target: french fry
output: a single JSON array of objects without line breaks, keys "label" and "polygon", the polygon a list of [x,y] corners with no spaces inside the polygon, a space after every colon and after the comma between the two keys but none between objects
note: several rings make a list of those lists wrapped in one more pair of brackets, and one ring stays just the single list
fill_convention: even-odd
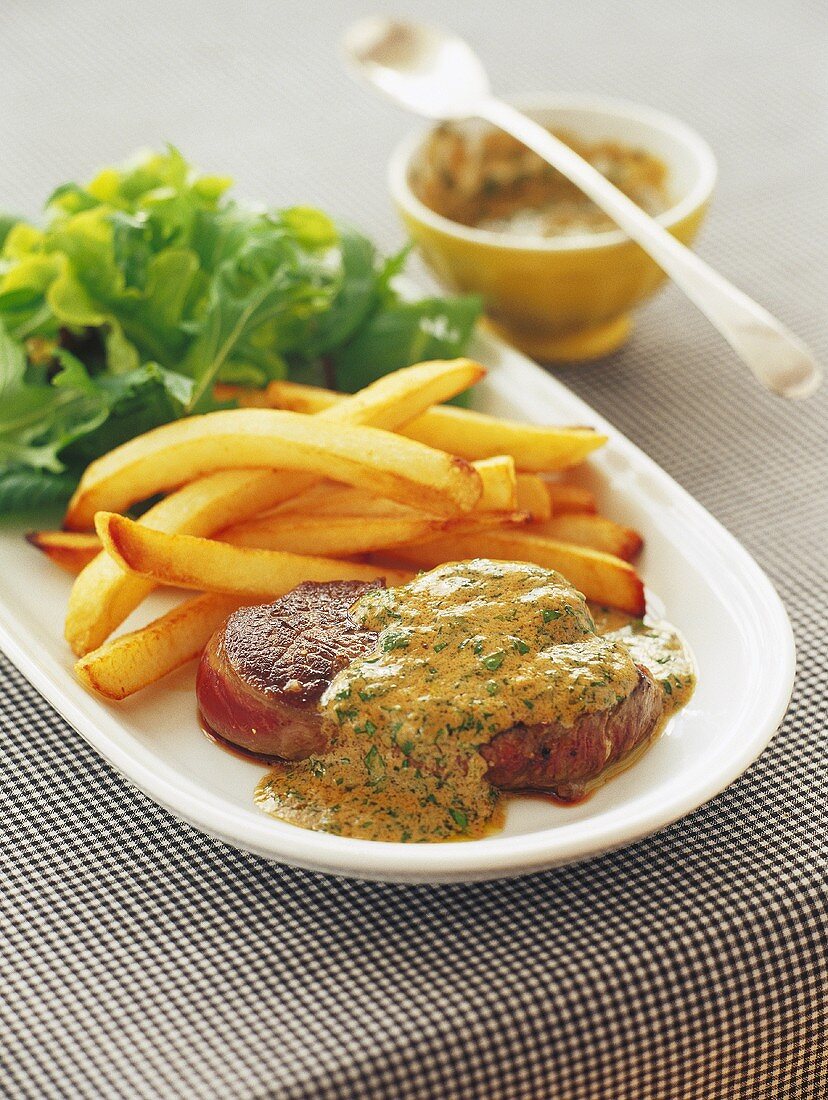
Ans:
[{"label": "french fry", "polygon": [[58,531],[34,531],[26,534],[26,541],[44,553],[52,562],[70,573],[76,574],[100,553],[100,542],[96,534]]},{"label": "french fry", "polygon": [[215,540],[159,532],[114,513],[100,512],[96,517],[96,529],[106,552],[124,569],[152,579],[161,584],[238,596],[240,600],[272,599],[287,592],[303,581],[327,581],[341,579],[372,580],[381,575],[389,585],[402,584],[411,574],[404,571],[385,569],[318,556],[303,556],[287,552],[239,547]]},{"label": "french fry", "polygon": [[[447,521],[444,538],[462,537],[472,537],[484,532],[496,529],[508,529],[529,527],[531,523],[531,518],[529,514],[524,512],[486,512],[480,513],[476,512],[458,519]],[[444,536],[429,536],[431,538]]]},{"label": "french fry", "polygon": [[146,626],[111,640],[82,658],[75,665],[76,673],[85,686],[110,700],[121,700],[150,685],[177,668],[198,657],[214,632],[241,602],[236,598],[207,592],[186,600]]},{"label": "french fry", "polygon": [[[224,470],[183,487],[147,511],[140,522],[157,530],[207,537],[235,522],[245,521],[303,492],[319,480],[316,475],[260,470]],[[382,417],[382,425],[389,429],[405,422],[405,417],[415,415],[435,401],[442,401],[463,389],[483,369],[469,360],[424,362],[386,376],[367,387],[358,396],[345,398],[325,414],[326,419],[344,423],[372,423],[372,416]],[[64,636],[78,656],[98,647],[154,588],[153,582],[121,571],[107,554],[98,555],[76,579],[69,601]]]},{"label": "french fry", "polygon": [[[341,419],[330,411],[336,405],[347,403],[349,409],[349,422],[369,424],[373,426],[393,430],[419,415],[432,405],[441,403],[468,389],[485,376],[486,370],[479,362],[463,357],[450,360],[433,360],[400,369],[380,379],[354,394],[336,394],[337,401],[317,408],[312,412]],[[235,400],[242,408],[266,408],[283,407],[275,405],[267,389],[255,389],[234,385],[218,384],[214,389],[215,398],[220,401]]]},{"label": "french fry", "polygon": [[477,557],[531,562],[560,572],[588,598],[604,605],[614,607],[636,616],[643,615],[645,608],[644,586],[631,564],[617,557],[527,532],[491,530],[472,535],[446,536],[415,546],[399,547],[392,552],[395,560],[428,569],[445,562]]},{"label": "french fry", "polygon": [[552,514],[552,505],[544,483],[537,475],[521,473],[517,475],[516,484],[518,510],[526,512],[536,521],[544,521],[549,520]]},{"label": "french fry", "polygon": [[411,508],[363,490],[331,481],[321,481],[299,495],[281,504],[269,514],[275,517],[286,515],[294,516],[299,515],[322,517],[358,516],[385,517],[409,517],[422,514]]},{"label": "french fry", "polygon": [[[444,400],[446,394],[455,394],[486,372],[482,367],[469,359],[437,361],[415,365],[385,376],[355,395],[344,398],[336,407],[325,412],[320,418],[337,424],[366,425],[392,430],[436,401]],[[285,476],[270,474],[269,480],[262,469],[251,469],[268,465],[258,454],[245,475],[236,469],[241,463],[233,462],[235,480],[229,479],[227,492],[216,482],[205,488],[204,499],[196,501],[199,511],[209,504],[211,495],[217,498],[213,506],[231,511],[216,518],[212,530],[252,517],[260,511],[298,494],[320,479],[318,474]],[[71,502],[64,526],[77,529],[84,522],[74,517]],[[239,501],[253,494],[249,510],[239,513]],[[188,512],[189,508],[174,505],[175,514]],[[190,418],[175,424],[189,424],[205,418]],[[121,452],[117,447],[99,462]],[[87,529],[92,527],[93,513],[86,524]],[[192,480],[182,475],[180,483]],[[153,509],[156,518],[164,512]],[[145,433],[139,440],[153,433]],[[134,439],[127,446],[138,443]]]},{"label": "french fry", "polygon": [[495,527],[525,525],[531,520],[527,513],[493,512],[475,514],[455,520],[443,520],[433,517],[411,514],[406,516],[358,515],[309,516],[298,513],[278,513],[229,528],[219,535],[219,540],[236,546],[285,551],[297,554],[344,558],[407,545],[432,538],[440,534],[471,534]]},{"label": "french fry", "polygon": [[334,478],[438,515],[455,516],[471,510],[483,492],[478,473],[464,460],[382,429],[350,425],[269,409],[248,409],[215,412],[171,422],[124,443],[88,466],[68,508],[66,526],[79,531],[88,528],[99,510],[124,511],[135,503],[159,492],[167,491],[216,470],[261,467],[298,471],[319,476],[334,474]]},{"label": "french fry", "polygon": [[[348,558],[427,539],[441,533],[471,534],[495,526],[518,526],[530,523],[530,514],[519,512],[478,513],[456,520],[446,520],[421,514],[381,500],[371,502],[370,497],[367,502],[399,507],[402,514],[387,514],[380,511],[361,514],[352,511],[332,514],[274,511],[264,516],[229,527],[220,533],[218,540],[236,546],[287,551],[298,554]],[[74,574],[102,553],[102,544],[97,534],[56,531],[38,531],[25,536],[29,542],[62,568]],[[125,575],[122,569],[113,562],[120,575]],[[106,560],[113,560],[104,552]]]},{"label": "french fry", "polygon": [[[275,513],[285,513],[311,515],[340,515],[409,516],[424,513],[367,491],[331,481],[322,481],[275,508]],[[513,459],[509,456],[499,456],[471,463],[481,478],[482,493],[472,513],[496,511],[515,511],[517,507],[516,476]]]},{"label": "french fry", "polygon": [[[587,428],[557,428],[508,421],[452,406],[433,407],[407,424],[402,433],[430,446],[473,460],[509,453],[513,456],[518,469],[531,472],[562,470],[580,464],[592,451],[605,444],[607,437]],[[335,407],[341,396],[329,390],[294,383],[277,381],[270,383],[267,393],[273,407],[301,413],[315,413]]]},{"label": "french fry", "polygon": [[546,481],[545,484],[552,508],[552,515],[575,513],[582,513],[593,514],[597,512],[597,506],[594,494],[589,490],[578,485],[559,482]]},{"label": "french fry", "polygon": [[541,426],[498,419],[457,407],[443,405],[431,409],[404,428],[405,435],[427,445],[441,447],[450,446],[453,453],[473,459],[480,459],[502,454],[511,454],[518,469],[530,472],[565,470],[578,465],[592,452],[606,443],[607,437],[587,428],[574,428]]},{"label": "french fry", "polygon": [[535,530],[538,534],[569,543],[598,550],[629,561],[633,560],[642,548],[643,540],[640,534],[633,529],[621,525],[603,516],[584,514],[563,514],[538,524]]},{"label": "french fry", "polygon": [[386,549],[427,538],[445,530],[451,521],[411,513],[403,516],[341,515],[305,515],[298,513],[277,513],[234,526],[221,533],[220,539],[236,546],[285,551],[297,554],[312,554],[325,557],[340,557]]},{"label": "french fry", "polygon": [[[368,425],[390,431],[394,431],[421,415],[423,411],[464,391],[484,377],[487,372],[482,365],[468,358],[425,362],[393,372],[352,395],[341,395],[337,405],[343,405],[347,411],[347,423]],[[342,422],[342,414],[333,408],[320,410],[322,418]]]},{"label": "french fry", "polygon": [[483,488],[481,496],[474,509],[484,512],[497,511],[513,511],[519,508],[523,510],[518,500],[517,487],[517,479],[514,460],[511,455],[500,455],[472,462],[473,466],[480,476]]},{"label": "french fry", "polygon": [[[392,428],[418,416],[431,405],[441,403],[465,391],[485,376],[487,369],[478,362],[464,356],[449,360],[429,360],[399,369],[379,379],[353,394],[334,393],[338,401],[331,401],[324,407],[320,404],[313,412],[322,412],[336,404],[348,403],[354,416],[353,423],[370,423],[374,426]],[[241,408],[277,408],[267,389],[254,388],[238,385],[219,383],[214,386],[214,396],[219,401],[236,401]],[[379,401],[386,401],[390,419],[387,423],[382,420],[383,412]],[[359,410],[364,405],[370,416],[370,421],[361,420]]]},{"label": "french fry", "polygon": [[[274,506],[290,492],[289,481],[270,471],[254,470],[220,471],[191,483],[159,502],[144,514],[140,523],[156,530],[206,536],[234,522],[241,513],[244,518]],[[70,595],[65,625],[65,636],[74,652],[80,656],[100,646],[103,642],[151,592],[154,586],[152,581],[122,571],[109,555],[100,552],[76,578]]]}]

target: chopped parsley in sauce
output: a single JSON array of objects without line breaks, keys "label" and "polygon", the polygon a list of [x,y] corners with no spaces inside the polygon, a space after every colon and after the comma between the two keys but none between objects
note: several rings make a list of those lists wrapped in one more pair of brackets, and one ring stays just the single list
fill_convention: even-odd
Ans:
[{"label": "chopped parsley in sauce", "polygon": [[498,792],[485,778],[488,766],[479,750],[498,734],[518,724],[555,723],[568,728],[583,714],[609,709],[628,696],[638,681],[636,661],[647,666],[661,685],[671,711],[688,699],[694,680],[692,663],[680,638],[668,624],[650,624],[596,608],[597,624],[583,597],[559,574],[531,564],[480,560],[444,565],[398,588],[369,591],[350,610],[353,621],[378,634],[377,649],[342,668],[320,701],[329,750],[306,761],[277,767],[257,788],[257,804],[265,811],[303,827],[376,840],[416,842],[473,838],[492,830],[503,821]]},{"label": "chopped parsley in sauce", "polygon": [[[508,134],[469,122],[441,124],[425,143],[411,170],[411,184],[418,198],[437,213],[456,222],[494,232],[547,237],[598,233],[616,229],[615,223],[572,183],[535,153]],[[652,152],[611,140],[585,141],[566,131],[556,134],[637,204],[654,217],[666,211],[672,202],[668,165]]]}]

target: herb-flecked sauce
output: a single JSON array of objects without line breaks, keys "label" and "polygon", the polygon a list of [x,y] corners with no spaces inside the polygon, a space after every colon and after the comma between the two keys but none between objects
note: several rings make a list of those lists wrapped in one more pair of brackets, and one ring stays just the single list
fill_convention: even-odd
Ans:
[{"label": "herb-flecked sauce", "polygon": [[[511,135],[469,121],[444,123],[431,133],[411,171],[410,180],[414,192],[423,203],[437,213],[458,223],[498,232],[547,237],[599,233],[615,229],[615,223],[586,196],[576,186]],[[667,164],[649,152],[611,140],[585,141],[566,131],[555,134],[653,217],[666,211],[671,203]]]},{"label": "herb-flecked sauce", "polygon": [[329,750],[299,763],[278,766],[258,785],[255,802],[264,811],[303,827],[376,840],[421,842],[476,838],[503,824],[499,793],[485,778],[488,765],[479,750],[499,733],[517,724],[554,723],[570,727],[582,714],[609,709],[628,696],[638,681],[636,661],[647,666],[662,686],[668,715],[687,700],[694,684],[692,661],[677,633],[668,624],[643,622],[613,611],[594,608],[559,574],[532,564],[479,560],[444,565],[398,588],[372,591],[356,602],[350,617],[379,636],[376,649],[341,669],[320,701]]}]

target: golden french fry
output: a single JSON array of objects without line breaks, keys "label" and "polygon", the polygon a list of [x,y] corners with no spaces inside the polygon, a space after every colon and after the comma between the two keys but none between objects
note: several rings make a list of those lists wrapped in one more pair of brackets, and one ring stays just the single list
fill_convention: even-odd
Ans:
[{"label": "golden french fry", "polygon": [[603,516],[584,514],[562,514],[537,524],[533,531],[540,535],[594,549],[630,561],[639,553],[643,545],[643,539],[636,530],[621,525]]},{"label": "golden french fry", "polygon": [[[464,391],[484,377],[487,371],[480,363],[467,358],[425,362],[393,372],[352,395],[341,395],[338,404],[346,404],[349,423],[364,424],[393,431],[417,417],[425,410]],[[341,422],[342,416],[332,408],[320,411],[322,418]]]},{"label": "golden french fry", "polygon": [[[435,537],[448,539],[461,536],[470,538],[495,529],[529,528],[531,524],[531,518],[529,514],[524,512],[475,512],[467,516],[448,521],[446,527],[444,535],[430,536],[429,541]],[[420,544],[405,544],[406,546]]]},{"label": "golden french fry", "polygon": [[330,481],[321,481],[304,492],[280,505],[271,512],[272,516],[301,515],[322,517],[327,516],[336,517],[340,516],[409,517],[422,514],[411,508],[375,495],[367,491]]},{"label": "golden french fry", "polygon": [[248,409],[216,412],[171,422],[124,443],[88,466],[68,508],[66,526],[71,529],[87,529],[98,510],[126,510],[134,503],[220,469],[263,467],[326,475],[438,515],[455,516],[471,510],[483,492],[479,476],[466,461],[382,429],[339,424],[329,420],[269,409]]},{"label": "golden french fry", "polygon": [[[426,361],[391,373],[352,395],[336,394],[338,401],[312,411],[328,416],[332,415],[329,410],[335,405],[348,404],[350,423],[363,423],[392,430],[419,415],[432,405],[445,401],[469,388],[485,376],[486,370],[479,362],[463,357],[454,359]],[[219,384],[214,389],[216,399],[222,401],[235,400],[243,408],[276,408],[267,389],[254,389],[233,385]]]},{"label": "golden french fry", "polygon": [[[178,532],[198,536],[209,535],[235,521],[241,514],[246,518],[274,506],[290,492],[290,481],[270,471],[256,470],[220,471],[191,483],[161,501],[146,512],[140,522],[150,528],[171,533]],[[76,578],[70,595],[65,625],[65,636],[74,652],[79,656],[99,647],[103,642],[152,591],[154,584],[151,580],[123,572],[108,554],[99,553]],[[294,484],[303,484],[298,477]]]},{"label": "golden french fry", "polygon": [[517,475],[516,487],[517,493],[517,508],[521,511],[527,512],[535,521],[549,520],[552,514],[552,505],[544,483],[538,475],[521,473]]},{"label": "golden french fry", "polygon": [[482,494],[474,509],[486,512],[493,511],[513,511],[518,508],[524,510],[518,499],[517,488],[517,478],[514,459],[511,455],[499,455],[475,461],[472,464],[480,476],[483,487]]},{"label": "golden french fry", "polygon": [[[319,480],[317,475],[255,469],[220,471],[181,488],[147,511],[140,522],[157,530],[207,537],[235,522],[245,521],[303,492]],[[394,428],[436,401],[442,401],[463,389],[482,368],[468,360],[423,363],[385,376],[354,396],[345,398],[325,414],[326,419],[344,423],[373,423],[372,416],[382,417],[382,427]],[[98,647],[154,588],[152,581],[121,571],[108,555],[102,554],[89,564],[76,579],[69,602],[64,636],[78,656]]]},{"label": "golden french fry", "polygon": [[198,657],[214,632],[240,603],[237,598],[213,593],[206,593],[186,600],[148,625],[114,639],[80,659],[75,666],[76,673],[84,685],[110,700],[121,700],[150,685],[177,668]]},{"label": "golden french fry", "polygon": [[[181,666],[198,657],[214,632],[242,601],[237,597],[213,593],[204,593],[187,600],[144,627],[106,642],[100,647],[81,658],[75,665],[76,672],[85,685],[106,698],[116,700],[125,698],[150,685]],[[462,527],[473,522],[486,525],[504,521],[503,517],[493,514],[450,522]],[[371,572],[377,576],[382,569],[372,568]]]},{"label": "golden french fry", "polygon": [[594,550],[522,531],[491,530],[472,535],[446,536],[415,546],[398,547],[393,552],[393,559],[423,568],[432,568],[444,562],[477,557],[531,562],[560,572],[589,599],[640,616],[646,610],[643,584],[631,565],[619,558]]},{"label": "golden french fry", "polygon": [[[469,384],[469,377],[479,378],[485,370],[471,360],[461,359],[454,361],[436,361],[416,365],[383,377],[357,394],[343,398],[336,407],[325,412],[321,418],[338,424],[361,425],[393,429],[431,404],[457,392]],[[184,489],[193,494],[192,500],[162,502],[147,513],[142,522],[151,514],[158,522],[158,529],[174,529],[168,524],[195,521],[201,529],[184,533],[205,533],[201,528],[215,530],[234,522],[246,519],[300,493],[320,479],[318,474],[281,473],[254,468],[244,471],[235,469],[222,471],[225,481],[203,479],[203,489]],[[250,467],[268,466],[258,455]],[[77,523],[67,516],[66,526],[78,527]],[[191,418],[176,424],[189,424],[200,418]],[[214,519],[208,514],[211,508],[217,513]],[[106,459],[120,451],[117,447]],[[93,515],[86,526],[91,528]],[[194,510],[199,517],[190,517]]]},{"label": "golden french fry", "polygon": [[[504,420],[452,406],[433,407],[408,423],[402,433],[413,439],[471,460],[511,453],[519,470],[537,472],[567,469],[580,463],[594,450],[606,443],[607,437],[587,428],[547,427]],[[315,413],[335,407],[341,396],[331,391],[295,383],[277,381],[269,384],[267,394],[273,407],[301,413]]]},{"label": "golden french fry", "polygon": [[[344,515],[407,516],[423,514],[423,510],[414,509],[379,496],[373,493],[336,482],[322,481],[274,509],[276,514],[285,513],[311,515]],[[509,456],[497,456],[490,459],[473,462],[472,465],[479,475],[482,483],[482,493],[472,513],[496,511],[514,511],[517,506],[516,477],[513,459]]]},{"label": "golden french fry", "polygon": [[105,551],[124,569],[148,577],[161,584],[238,596],[241,600],[272,599],[290,590],[303,581],[327,581],[341,579],[372,580],[382,575],[389,585],[403,583],[411,574],[400,570],[379,570],[373,567],[325,557],[305,556],[287,552],[239,547],[215,540],[159,532],[114,513],[100,512],[96,517],[96,527]]},{"label": "golden french fry", "polygon": [[220,539],[236,546],[286,551],[296,554],[311,554],[326,557],[341,557],[381,550],[427,538],[444,530],[451,521],[411,513],[403,516],[371,515],[306,515],[297,513],[276,513],[229,528],[221,533]]},{"label": "golden french fry", "polygon": [[593,514],[597,512],[597,504],[594,494],[589,490],[581,486],[559,482],[546,481],[545,484],[552,508],[552,515],[575,513],[582,513]]},{"label": "golden french fry", "polygon": [[[368,499],[367,504],[378,503],[400,508],[402,514],[344,512],[340,514],[322,514],[276,511],[255,519],[231,526],[220,533],[219,539],[232,545],[287,551],[292,553],[351,558],[355,555],[369,553],[427,539],[442,532],[470,533],[490,527],[523,525],[531,520],[530,514],[522,512],[474,513],[467,518],[447,520],[421,514],[389,502]],[[76,574],[101,554],[102,546],[98,534],[57,531],[38,531],[26,536],[28,541],[66,571]],[[126,573],[113,562],[119,573],[150,585],[148,580]],[[109,554],[103,554],[105,559],[112,562]]]},{"label": "golden french fry", "polygon": [[55,564],[71,573],[78,574],[100,551],[100,542],[96,534],[58,531],[32,531],[25,536],[27,541],[42,552]]},{"label": "golden french fry", "polygon": [[[447,529],[452,522],[404,510],[405,514],[396,516],[379,514],[306,515],[299,512],[273,513],[232,526],[221,532],[220,539],[233,545],[288,551],[292,553],[339,557],[371,552],[423,539]],[[28,541],[66,571],[76,574],[101,553],[102,547],[98,534],[56,531],[52,532],[34,532],[27,536]]]},{"label": "golden french fry", "polygon": [[573,428],[541,426],[498,419],[454,406],[441,405],[432,409],[405,426],[404,434],[424,444],[441,448],[449,447],[452,452],[469,459],[481,459],[502,454],[512,454],[517,469],[532,472],[562,470],[577,466],[592,452],[606,443],[607,437],[587,428]]}]

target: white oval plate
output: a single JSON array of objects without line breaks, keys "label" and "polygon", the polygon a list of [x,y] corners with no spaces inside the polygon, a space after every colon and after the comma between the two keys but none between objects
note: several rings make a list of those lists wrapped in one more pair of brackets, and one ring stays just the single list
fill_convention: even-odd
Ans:
[{"label": "white oval plate", "polygon": [[[735,539],[659,467],[562,385],[520,354],[481,334],[473,351],[491,371],[479,390],[476,407],[485,411],[533,422],[590,424],[609,433],[610,442],[579,476],[598,493],[602,512],[642,530],[647,544],[640,567],[649,588],[658,593],[668,617],[683,631],[697,659],[699,683],[693,698],[642,759],[582,804],[565,808],[535,799],[511,800],[503,833],[472,842],[413,845],[371,842],[302,830],[263,815],[253,805],[253,788],[266,769],[220,750],[202,735],[196,717],[192,668],[185,669],[126,703],[111,705],[90,696],[73,677],[71,656],[62,637],[62,619],[71,580],[21,540],[20,528],[0,531],[0,645],[25,676],[101,755],[140,789],[180,819],[235,846],[287,864],[339,874],[392,881],[466,881],[518,875],[585,858],[634,841],[673,822],[704,804],[737,778],[762,751],[780,724],[790,698],[795,670],[794,637],[785,611],[768,578]],[[127,625],[133,627],[164,607],[164,598],[156,595]]]}]

